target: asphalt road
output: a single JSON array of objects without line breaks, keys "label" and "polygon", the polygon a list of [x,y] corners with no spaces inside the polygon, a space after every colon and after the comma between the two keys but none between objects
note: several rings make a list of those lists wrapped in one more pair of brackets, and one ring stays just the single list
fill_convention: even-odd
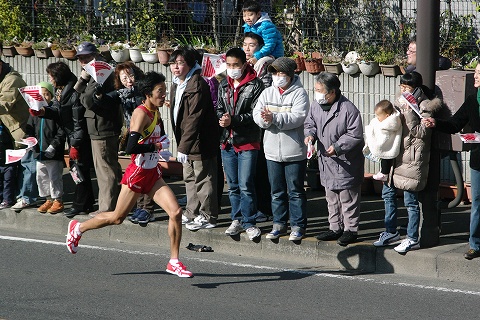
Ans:
[{"label": "asphalt road", "polygon": [[320,267],[304,265],[301,261],[287,261],[283,262],[248,259],[244,257],[194,252],[181,248],[181,259],[196,275],[190,279],[180,278],[166,273],[165,268],[168,258],[167,249],[147,245],[139,246],[116,242],[102,242],[82,239],[78,254],[70,255],[63,243],[64,238],[42,234],[20,233],[0,228],[0,319],[174,319],[459,319],[478,319],[478,305],[480,301],[480,288],[471,285],[387,274],[348,274],[335,270],[324,270]]}]

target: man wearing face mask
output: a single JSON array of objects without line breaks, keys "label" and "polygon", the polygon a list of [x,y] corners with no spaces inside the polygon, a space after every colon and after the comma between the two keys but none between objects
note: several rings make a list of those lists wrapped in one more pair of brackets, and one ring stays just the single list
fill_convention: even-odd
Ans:
[{"label": "man wearing face mask", "polygon": [[312,103],[304,125],[305,145],[317,143],[317,150],[320,172],[320,180],[325,189],[329,215],[329,231],[321,232],[316,238],[323,241],[336,240],[339,245],[345,246],[356,241],[359,222],[361,185],[364,174],[364,157],[361,151],[364,145],[362,119],[358,108],[344,96],[340,93],[340,81],[336,75],[326,72],[322,72],[315,77],[315,99]]},{"label": "man wearing face mask", "polygon": [[287,233],[287,223],[290,217],[291,232],[288,240],[299,241],[304,237],[307,222],[306,213],[306,194],[304,188],[304,180],[306,172],[306,145],[304,144],[303,125],[309,109],[309,102],[308,95],[298,77],[294,72],[296,65],[294,60],[284,57],[279,57],[268,67],[268,71],[272,74],[273,86],[265,89],[260,96],[253,112],[254,121],[261,127],[265,129],[264,141],[264,147],[272,198],[273,227],[271,232],[266,235],[267,239],[276,239]]},{"label": "man wearing face mask", "polygon": [[260,237],[261,231],[256,225],[255,216],[257,211],[256,207],[255,180],[257,158],[260,147],[260,129],[253,120],[252,112],[258,98],[264,88],[263,82],[257,78],[253,67],[247,63],[245,52],[239,48],[232,48],[226,54],[227,77],[220,83],[217,110],[217,116],[219,120],[219,124],[222,129],[220,139],[222,160],[229,188],[228,191],[232,209],[231,214],[232,223],[224,233],[231,236],[235,235],[245,230],[250,240]]}]

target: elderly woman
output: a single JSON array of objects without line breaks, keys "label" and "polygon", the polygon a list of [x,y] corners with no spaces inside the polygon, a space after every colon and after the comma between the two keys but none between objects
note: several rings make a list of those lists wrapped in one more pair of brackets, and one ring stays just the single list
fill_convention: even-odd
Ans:
[{"label": "elderly woman", "polygon": [[339,245],[345,246],[356,241],[359,223],[361,186],[364,173],[364,158],[362,152],[364,144],[362,121],[359,109],[340,92],[340,80],[333,74],[326,72],[322,72],[315,77],[315,98],[311,105],[309,113],[304,124],[305,144],[317,142],[321,184],[325,187],[328,210],[329,231],[320,233],[316,238],[323,241],[336,240]]}]

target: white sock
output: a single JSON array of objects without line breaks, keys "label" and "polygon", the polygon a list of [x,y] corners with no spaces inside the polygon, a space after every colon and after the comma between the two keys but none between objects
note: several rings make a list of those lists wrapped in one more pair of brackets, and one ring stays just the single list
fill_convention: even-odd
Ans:
[{"label": "white sock", "polygon": [[80,223],[79,223],[76,225],[74,230],[77,235],[80,236],[82,235],[82,233],[79,229],[80,225]]},{"label": "white sock", "polygon": [[177,265],[179,261],[177,257],[177,259],[173,259],[173,258],[169,260],[169,263],[173,265]]}]

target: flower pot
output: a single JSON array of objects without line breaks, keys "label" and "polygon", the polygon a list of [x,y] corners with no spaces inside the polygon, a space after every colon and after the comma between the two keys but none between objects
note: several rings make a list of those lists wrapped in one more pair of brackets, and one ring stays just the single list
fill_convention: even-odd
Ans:
[{"label": "flower pot", "polygon": [[64,50],[62,49],[61,51],[62,57],[67,59],[70,60],[76,60],[77,57],[76,56],[77,51],[74,49],[70,49]]},{"label": "flower pot", "polygon": [[111,58],[118,63],[121,63],[127,61],[130,57],[130,53],[128,49],[122,49],[120,50],[110,50]]},{"label": "flower pot", "polygon": [[346,74],[350,74],[351,75],[355,74],[359,72],[359,67],[357,63],[347,64],[347,65],[342,63],[342,69]]},{"label": "flower pot", "polygon": [[41,59],[45,59],[53,56],[53,54],[51,48],[47,47],[48,48],[40,49],[34,49],[34,52],[36,57]]},{"label": "flower pot", "polygon": [[362,62],[359,64],[359,68],[363,75],[364,74],[366,76],[373,76],[380,72],[380,68],[378,62],[374,61],[371,61],[367,62]]},{"label": "flower pot", "polygon": [[13,45],[11,46],[4,46],[2,52],[5,57],[13,57],[18,53]]},{"label": "flower pot", "polygon": [[61,50],[59,49],[52,49],[52,53],[55,58],[60,58],[62,57]]},{"label": "flower pot", "polygon": [[381,71],[384,76],[395,77],[401,74],[400,69],[398,65],[386,65],[380,64]]},{"label": "flower pot", "polygon": [[142,57],[145,62],[152,63],[157,63],[158,61],[158,56],[157,52],[151,53],[144,51],[146,52],[141,52]]},{"label": "flower pot", "polygon": [[34,55],[34,49],[33,51],[32,47],[25,47],[17,46],[19,47],[15,47],[17,52],[21,55],[25,57],[29,57]]},{"label": "flower pot", "polygon": [[129,55],[132,62],[139,62],[143,61],[143,60],[140,49],[136,48],[129,48]]},{"label": "flower pot", "polygon": [[311,58],[309,59],[305,59],[305,67],[306,71],[312,74],[316,74],[320,72],[325,70],[322,63],[322,59],[320,58]]},{"label": "flower pot", "polygon": [[305,58],[303,57],[297,56],[299,57],[294,58],[295,63],[296,61],[297,67],[295,70],[295,73],[299,73],[306,70],[305,62]]},{"label": "flower pot", "polygon": [[342,67],[341,63],[325,63],[324,61],[323,65],[325,70],[326,71],[330,73],[337,74],[337,75],[342,73],[343,70]]},{"label": "flower pot", "polygon": [[168,62],[170,58],[170,56],[173,51],[172,49],[157,49],[158,59],[159,63],[160,63],[164,65],[168,64]]}]

